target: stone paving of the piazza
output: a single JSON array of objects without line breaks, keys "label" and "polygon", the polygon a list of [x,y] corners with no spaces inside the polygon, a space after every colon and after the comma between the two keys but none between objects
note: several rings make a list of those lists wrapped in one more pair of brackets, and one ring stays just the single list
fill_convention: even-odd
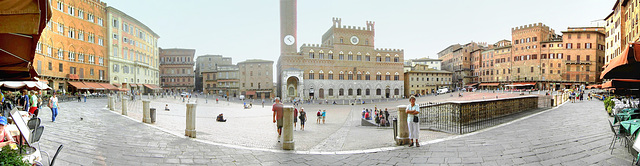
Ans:
[{"label": "stone paving of the piazza", "polygon": [[[199,138],[187,138],[183,136],[185,123],[183,104],[180,100],[164,99],[155,99],[151,107],[159,108],[157,123],[149,125],[141,123],[140,110],[130,110],[127,117],[106,109],[106,99],[90,99],[86,102],[62,102],[57,122],[51,123],[49,110],[40,113],[45,129],[41,142],[42,149],[53,154],[59,144],[65,145],[56,162],[61,165],[630,165],[633,158],[624,147],[617,144],[611,156],[609,147],[612,135],[608,125],[608,118],[601,101],[584,101],[577,103],[568,103],[506,124],[465,135],[455,135],[425,130],[421,131],[422,148],[393,146],[392,129],[359,126],[359,110],[374,106],[391,108],[395,105],[407,104],[403,101],[353,106],[305,106],[310,120],[303,131],[295,130],[296,151],[276,150],[282,145],[276,142],[275,128],[270,117],[270,106],[261,107],[259,103],[254,103],[254,109],[243,110],[238,102],[221,102],[216,106],[214,101],[198,102],[196,130]],[[325,108],[329,112],[326,124],[315,124],[315,110]],[[223,112],[229,121],[225,123],[214,122],[217,112]],[[420,98],[419,102],[446,100],[446,96]],[[164,104],[169,104],[172,110],[167,112],[162,110]]]}]

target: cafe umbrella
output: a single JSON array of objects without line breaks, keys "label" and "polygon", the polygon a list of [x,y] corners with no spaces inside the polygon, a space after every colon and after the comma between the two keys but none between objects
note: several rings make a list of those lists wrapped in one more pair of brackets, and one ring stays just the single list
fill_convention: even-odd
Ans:
[{"label": "cafe umbrella", "polygon": [[640,79],[640,43],[629,43],[622,53],[618,56],[610,60],[610,61],[606,66],[601,75],[601,79]]},{"label": "cafe umbrella", "polygon": [[35,55],[35,51],[38,41],[43,30],[46,26],[52,15],[49,0],[1,0],[0,5],[0,72],[1,74],[0,81],[6,81],[33,80],[38,75],[33,66],[33,60]]}]

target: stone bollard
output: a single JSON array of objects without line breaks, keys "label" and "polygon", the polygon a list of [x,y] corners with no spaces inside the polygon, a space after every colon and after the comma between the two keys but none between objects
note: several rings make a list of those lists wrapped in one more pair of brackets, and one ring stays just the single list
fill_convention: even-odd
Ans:
[{"label": "stone bollard", "polygon": [[410,143],[408,128],[407,119],[406,106],[404,105],[399,105],[398,107],[397,105],[398,113],[397,126],[397,130],[396,145],[405,145]]},{"label": "stone bollard", "polygon": [[196,113],[196,104],[194,103],[188,103],[186,106],[186,123],[185,136],[191,137],[192,138],[196,138],[196,132],[195,127],[196,117],[195,119]]},{"label": "stone bollard", "polygon": [[123,115],[127,115],[127,100],[123,98],[121,98],[122,104],[121,114]]},{"label": "stone bollard", "polygon": [[112,96],[108,96],[108,100],[107,107],[110,111],[112,109],[112,105],[111,100],[112,102]]},{"label": "stone bollard", "polygon": [[292,106],[284,106],[283,109],[283,126],[282,130],[283,140],[282,148],[285,150],[294,150],[295,148],[295,143],[293,139],[293,118],[297,117],[293,117],[293,113],[294,109]]},{"label": "stone bollard", "polygon": [[150,113],[150,109],[149,104],[150,104],[150,100],[144,100],[142,101],[143,105],[143,117],[142,122],[145,123],[151,123]]},{"label": "stone bollard", "polygon": [[110,111],[114,111],[115,109],[114,110],[115,106],[115,96],[109,96],[109,109]]}]

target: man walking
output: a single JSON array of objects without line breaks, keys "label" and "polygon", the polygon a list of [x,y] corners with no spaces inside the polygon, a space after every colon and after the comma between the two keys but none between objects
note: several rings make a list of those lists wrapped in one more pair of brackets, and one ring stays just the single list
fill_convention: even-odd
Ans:
[{"label": "man walking", "polygon": [[320,123],[322,116],[321,110],[318,110],[317,115],[317,124],[321,124]]},{"label": "man walking", "polygon": [[278,97],[276,97],[275,102],[272,107],[273,115],[273,123],[276,123],[277,125],[278,138],[278,142],[280,142],[281,134],[281,130],[283,126],[283,105],[284,104],[280,103],[280,98]]}]

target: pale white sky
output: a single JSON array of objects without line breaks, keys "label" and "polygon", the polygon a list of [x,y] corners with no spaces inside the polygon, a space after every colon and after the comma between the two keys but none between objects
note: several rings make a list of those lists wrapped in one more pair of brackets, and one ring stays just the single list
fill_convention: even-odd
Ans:
[{"label": "pale white sky", "polygon": [[[405,60],[424,57],[437,58],[437,53],[452,44],[464,44],[471,41],[493,43],[503,39],[511,40],[511,28],[523,25],[541,22],[555,30],[558,34],[570,27],[590,26],[593,20],[604,19],[612,10],[615,0],[450,0],[443,1],[424,0],[297,0],[298,36],[298,48],[304,43],[319,44],[322,36],[332,24],[332,17],[342,18],[342,25],[365,27],[365,21],[375,21],[375,47],[405,49]],[[279,9],[279,0],[103,0],[108,6],[112,6],[139,20],[160,35],[159,48],[189,48],[196,49],[196,56],[208,54],[217,54],[233,58],[233,64],[248,59],[262,59],[274,61],[274,69],[280,52]]]}]

